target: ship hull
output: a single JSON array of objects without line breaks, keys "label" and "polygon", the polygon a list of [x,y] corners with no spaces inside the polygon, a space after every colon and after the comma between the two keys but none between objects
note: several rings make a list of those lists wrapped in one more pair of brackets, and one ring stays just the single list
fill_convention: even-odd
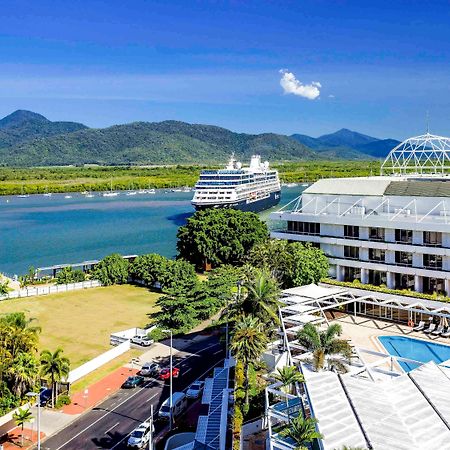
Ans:
[{"label": "ship hull", "polygon": [[200,205],[193,203],[193,205],[197,211],[206,209],[215,208],[220,208],[237,209],[243,211],[256,212],[260,212],[271,208],[279,203],[281,198],[281,191],[277,191],[271,193],[269,197],[260,200],[249,202],[242,200],[238,202],[228,203],[217,203],[205,205]]}]

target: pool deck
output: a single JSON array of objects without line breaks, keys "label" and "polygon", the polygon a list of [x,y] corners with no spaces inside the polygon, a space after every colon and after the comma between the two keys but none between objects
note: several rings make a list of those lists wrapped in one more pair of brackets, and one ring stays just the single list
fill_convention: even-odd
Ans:
[{"label": "pool deck", "polygon": [[428,342],[433,342],[450,345],[450,338],[444,338],[433,336],[432,337],[422,332],[415,332],[408,326],[366,317],[358,316],[349,315],[332,320],[341,324],[343,331],[342,338],[351,340],[352,344],[356,346],[385,353],[387,352],[377,339],[379,336],[394,335],[415,338],[424,340]]}]

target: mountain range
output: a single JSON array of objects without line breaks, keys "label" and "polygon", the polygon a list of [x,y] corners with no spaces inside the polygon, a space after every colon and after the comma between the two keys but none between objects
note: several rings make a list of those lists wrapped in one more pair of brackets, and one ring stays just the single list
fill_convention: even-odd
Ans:
[{"label": "mountain range", "polygon": [[40,166],[97,164],[104,165],[143,164],[222,163],[227,160],[232,151],[246,162],[255,152],[272,161],[330,159],[366,159],[383,157],[399,142],[391,139],[378,139],[345,129],[317,138],[299,134],[289,136],[272,133],[253,134],[237,133],[217,126],[185,123],[179,121],[147,122],[138,122],[99,129],[89,128],[82,124],[73,122],[53,122],[41,115],[30,111],[18,110],[0,120],[0,164],[8,166]]}]

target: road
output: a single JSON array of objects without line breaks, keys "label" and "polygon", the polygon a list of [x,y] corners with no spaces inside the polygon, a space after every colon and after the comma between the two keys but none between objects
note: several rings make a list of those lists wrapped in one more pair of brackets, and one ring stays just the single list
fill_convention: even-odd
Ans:
[{"label": "road", "polygon": [[[58,433],[42,443],[42,450],[81,450],[100,449],[121,450],[125,449],[128,436],[135,427],[145,420],[149,418],[151,404],[156,414],[163,400],[169,397],[169,383],[149,378],[143,386],[134,389],[126,390],[122,389],[90,411],[84,414]],[[224,358],[225,353],[223,347],[215,336],[206,337],[201,342],[192,340],[187,347],[183,347],[183,352],[190,352],[188,356],[182,358],[174,356],[174,365],[180,368],[181,376],[173,381],[173,392],[180,391],[188,387],[195,379],[206,377],[214,366],[218,365]],[[157,434],[166,425],[158,421],[155,424]]]}]

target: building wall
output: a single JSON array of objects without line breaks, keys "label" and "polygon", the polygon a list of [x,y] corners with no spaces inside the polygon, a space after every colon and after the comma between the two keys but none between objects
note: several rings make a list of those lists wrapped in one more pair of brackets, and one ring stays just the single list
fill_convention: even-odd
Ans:
[{"label": "building wall", "polygon": [[[330,276],[343,280],[355,276],[365,283],[374,278],[370,271],[386,273],[387,287],[396,288],[413,284],[415,290],[420,291],[433,289],[450,293],[450,217],[445,217],[445,211],[450,211],[450,200],[440,198],[424,198],[367,196],[362,198],[348,195],[335,196],[319,194],[304,194],[302,198],[302,211],[273,213],[272,218],[283,221],[286,225],[284,229],[272,231],[271,237],[296,241],[318,243],[330,260]],[[320,231],[319,235],[303,234],[289,231],[288,222],[320,223]],[[442,234],[442,243],[438,246],[428,245],[424,240],[424,231],[432,231]],[[442,259],[442,268],[424,268],[424,255],[439,255]],[[408,243],[396,241],[396,230],[412,230],[412,242]],[[385,261],[369,261],[370,249],[377,249],[385,252]],[[379,241],[370,239],[370,227],[384,229],[384,239]],[[351,238],[344,236],[345,225],[359,226],[359,236]],[[345,247],[356,247],[360,250],[358,258],[345,258]],[[412,264],[408,265],[408,253],[412,256]]]}]

